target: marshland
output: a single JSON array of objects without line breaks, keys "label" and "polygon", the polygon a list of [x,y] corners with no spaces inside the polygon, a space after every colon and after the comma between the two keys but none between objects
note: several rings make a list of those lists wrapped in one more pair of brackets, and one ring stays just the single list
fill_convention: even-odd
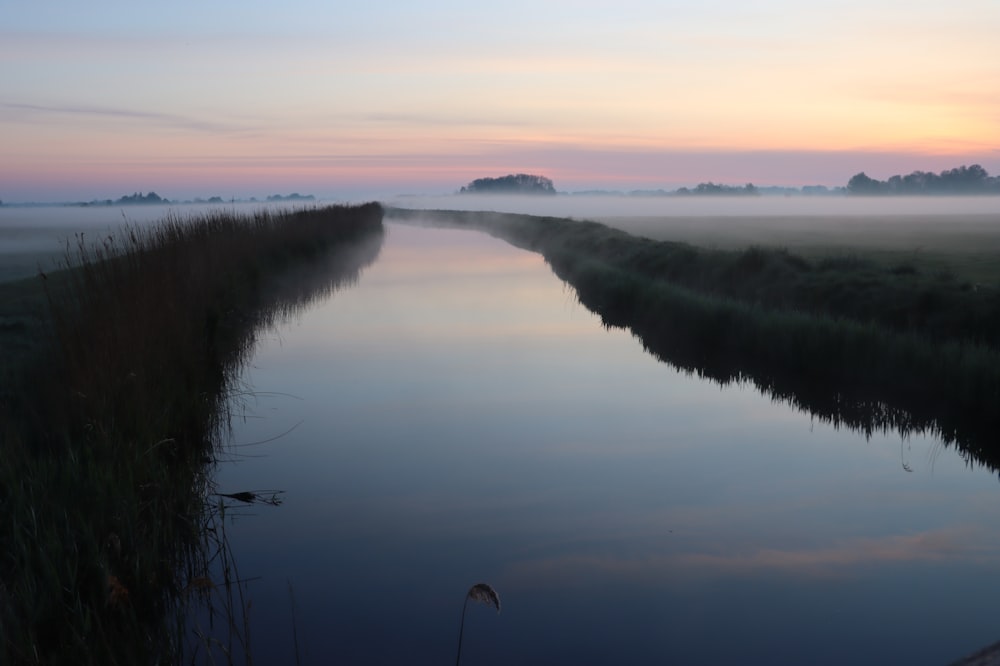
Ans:
[{"label": "marshland", "polygon": [[[985,200],[942,198],[911,208],[845,201],[685,202],[680,210],[639,209],[633,202],[555,197],[542,203],[512,199],[454,199],[284,211],[212,209],[191,221],[176,213],[121,229],[32,246],[34,269],[0,284],[4,373],[3,544],[0,596],[6,660],[51,663],[86,653],[94,663],[174,660],[273,663],[435,663],[452,659],[461,618],[463,663],[944,663],[996,640],[995,581],[1000,553],[995,404],[1000,396],[1000,219]],[[463,593],[484,579],[504,598],[502,615],[463,605]],[[77,224],[61,209],[49,209],[60,237]]]},{"label": "marshland", "polygon": [[262,209],[245,216],[222,210],[191,218],[170,216],[153,226],[131,226],[91,244],[80,234],[68,249],[61,268],[26,281],[4,285],[2,429],[4,452],[0,475],[4,554],[0,570],[0,614],[4,663],[136,663],[181,660],[194,650],[187,615],[199,595],[239,582],[226,574],[230,562],[219,521],[225,498],[212,491],[211,470],[216,461],[241,363],[249,356],[257,328],[352,279],[376,255],[382,230],[380,206],[374,205],[277,212]]}]

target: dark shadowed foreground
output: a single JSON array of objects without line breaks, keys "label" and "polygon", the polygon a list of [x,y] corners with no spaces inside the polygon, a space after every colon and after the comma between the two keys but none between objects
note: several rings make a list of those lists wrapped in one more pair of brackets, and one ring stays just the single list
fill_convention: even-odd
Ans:
[{"label": "dark shadowed foreground", "polygon": [[378,255],[382,236],[382,207],[369,205],[247,214],[220,212],[189,219],[170,218],[152,229],[127,229],[96,247],[81,245],[69,271],[37,278],[48,298],[48,309],[31,308],[29,332],[38,339],[22,341],[17,354],[3,356],[4,391],[0,397],[0,514],[0,599],[1,663],[161,663],[182,659],[185,608],[217,583],[207,574],[223,543],[212,527],[217,498],[209,496],[216,443],[228,424],[226,408],[240,365],[253,348],[256,331],[290,311],[351,281]]},{"label": "dark shadowed foreground", "polygon": [[980,650],[951,664],[951,666],[996,666],[1000,665],[1000,643],[996,643]]}]

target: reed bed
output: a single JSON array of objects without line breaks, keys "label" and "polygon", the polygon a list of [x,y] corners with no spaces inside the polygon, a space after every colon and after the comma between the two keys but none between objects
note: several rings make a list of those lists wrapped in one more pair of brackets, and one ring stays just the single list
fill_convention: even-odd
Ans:
[{"label": "reed bed", "polygon": [[914,265],[887,269],[850,257],[810,261],[782,249],[756,248],[740,251],[703,250],[686,244],[635,237],[597,223],[522,215],[444,211],[408,211],[392,209],[388,215],[402,219],[424,219],[439,224],[479,228],[521,247],[541,253],[558,276],[575,288],[579,300],[610,326],[629,329],[653,354],[679,368],[723,383],[748,382],[772,397],[809,411],[820,419],[869,433],[891,429],[905,433],[928,431],[957,446],[967,459],[1000,471],[1000,449],[995,445],[1000,419],[994,406],[1000,401],[1000,291],[975,288],[948,275],[926,274]]},{"label": "reed bed", "polygon": [[181,608],[192,581],[203,580],[208,572],[206,544],[217,541],[206,521],[212,462],[226,427],[228,401],[243,362],[252,350],[255,332],[281,314],[352,279],[377,256],[382,234],[382,210],[378,203],[242,215],[221,211],[187,219],[173,216],[150,228],[125,228],[121,234],[93,242],[80,236],[66,254],[66,270],[55,276],[40,276],[49,299],[44,337],[6,373],[17,390],[6,390],[0,402],[0,512],[5,518],[0,524],[0,663],[158,663],[179,660],[185,641]]}]

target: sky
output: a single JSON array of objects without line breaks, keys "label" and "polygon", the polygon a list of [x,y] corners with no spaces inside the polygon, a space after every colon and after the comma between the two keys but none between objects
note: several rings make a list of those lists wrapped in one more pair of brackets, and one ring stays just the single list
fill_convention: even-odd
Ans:
[{"label": "sky", "polygon": [[998,0],[849,0],[806,3],[788,0],[615,1],[511,0],[501,3],[375,0],[365,3],[231,1],[4,0],[0,5],[0,201],[87,200],[153,190],[168,198],[259,196],[296,191],[330,198],[453,192],[475,178],[523,172],[547,175],[559,190],[674,188],[708,181],[739,185],[843,185],[860,170],[875,178],[979,163],[995,176],[1000,172],[1000,7]]}]

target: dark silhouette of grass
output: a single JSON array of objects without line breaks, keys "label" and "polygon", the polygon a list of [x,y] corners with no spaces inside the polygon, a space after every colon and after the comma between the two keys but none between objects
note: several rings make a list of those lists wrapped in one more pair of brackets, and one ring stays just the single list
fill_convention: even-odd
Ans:
[{"label": "dark silhouette of grass", "polygon": [[884,270],[856,258],[809,261],[780,249],[755,248],[727,252],[632,236],[597,223],[521,215],[448,211],[410,211],[390,209],[389,216],[482,229],[517,246],[540,252],[558,276],[574,287],[581,302],[610,326],[630,329],[651,353],[683,370],[723,383],[750,382],[763,392],[829,421],[869,433],[891,429],[907,432],[930,431],[957,447],[966,458],[1000,470],[1000,450],[996,443],[1000,418],[995,407],[1000,401],[1000,292],[972,289],[946,275],[927,275],[916,269]]},{"label": "dark silhouette of grass", "polygon": [[456,666],[460,664],[462,646],[464,631],[464,622],[468,604],[470,600],[489,605],[494,606],[499,614],[501,609],[501,604],[498,595],[492,586],[486,583],[477,583],[469,589],[464,599],[460,627],[456,660]]},{"label": "dark silhouette of grass", "polygon": [[37,339],[3,361],[7,389],[0,397],[0,514],[0,634],[0,663],[145,663],[171,661],[181,656],[184,592],[208,576],[206,543],[221,543],[206,524],[215,447],[226,430],[228,401],[241,364],[251,351],[256,329],[286,312],[353,279],[377,255],[382,235],[382,207],[371,204],[246,215],[218,212],[191,219],[172,217],[147,230],[129,229],[94,246],[83,243],[67,254],[68,271],[38,279],[28,301],[36,305],[38,292],[48,295],[47,310],[31,309],[30,329]]}]

